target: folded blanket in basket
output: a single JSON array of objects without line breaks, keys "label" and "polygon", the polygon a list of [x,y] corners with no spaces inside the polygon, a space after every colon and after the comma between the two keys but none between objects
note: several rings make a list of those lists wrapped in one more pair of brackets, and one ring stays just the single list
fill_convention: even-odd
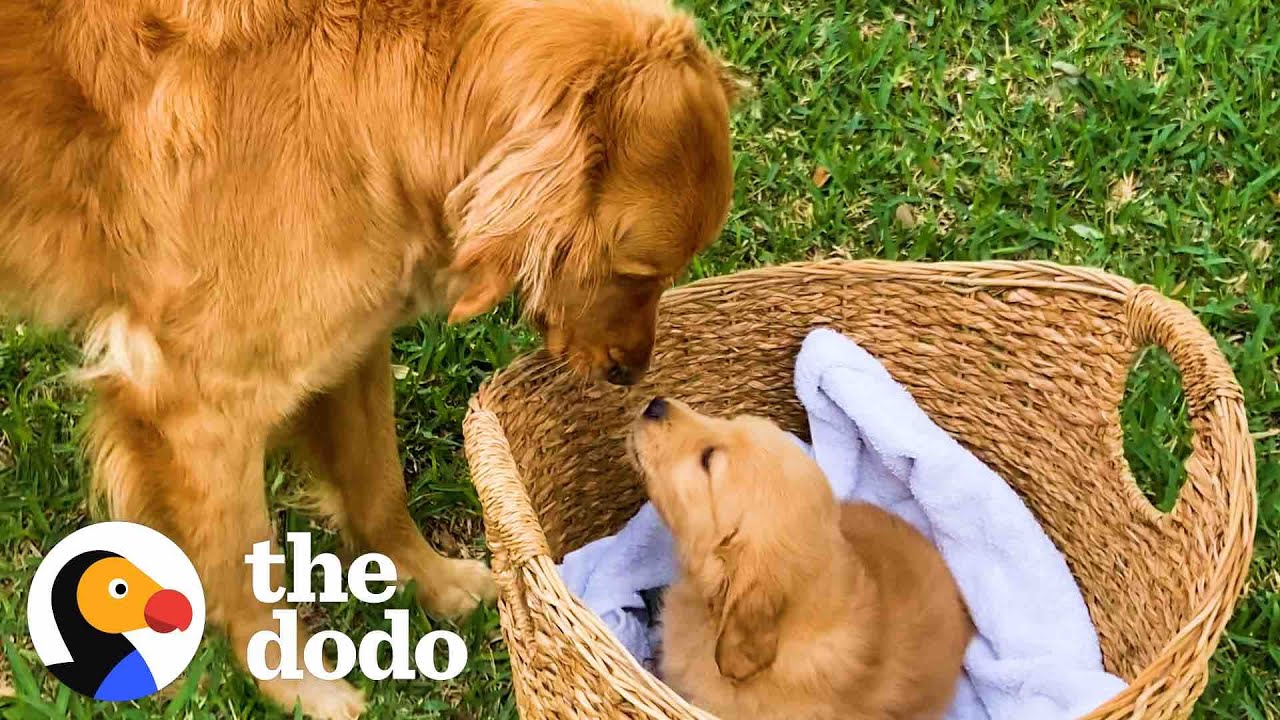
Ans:
[{"label": "folded blanket in basket", "polygon": [[642,593],[669,585],[676,576],[675,553],[671,536],[651,503],[646,503],[617,535],[602,538],[566,555],[559,571],[566,585],[585,605],[599,616],[618,639],[649,671],[656,674],[656,651],[660,642],[656,620]]},{"label": "folded blanket in basket", "polygon": [[[1081,595],[1062,556],[1011,487],[933,423],[875,359],[847,338],[831,330],[816,330],[806,338],[796,362],[796,391],[809,416],[813,455],[826,474],[839,498],[871,502],[900,515],[931,539],[940,550],[957,581],[978,631],[966,654],[965,667],[948,720],[1072,719],[1093,709],[1124,688],[1125,682],[1103,671],[1097,637]],[[567,555],[560,571],[570,589],[598,614],[640,661],[650,667],[658,649],[651,611],[641,593],[668,584],[676,574],[670,536],[648,504],[618,535],[603,539]]]}]

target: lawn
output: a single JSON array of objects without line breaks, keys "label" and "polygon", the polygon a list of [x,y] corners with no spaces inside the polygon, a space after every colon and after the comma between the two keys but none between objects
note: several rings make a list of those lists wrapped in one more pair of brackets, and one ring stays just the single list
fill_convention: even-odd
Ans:
[{"label": "lawn", "polygon": [[[1251,582],[1216,655],[1198,717],[1280,719],[1280,322],[1280,82],[1280,4],[1260,0],[961,2],[850,3],[844,0],[697,0],[692,5],[713,44],[750,77],[756,89],[735,115],[738,191],[723,239],[695,263],[689,279],[792,260],[830,256],[923,260],[1038,259],[1093,265],[1155,286],[1191,307],[1215,336],[1243,385],[1258,459],[1259,522]],[[0,715],[7,717],[284,717],[255,697],[248,677],[234,668],[224,642],[211,635],[186,676],[164,694],[133,707],[97,707],[54,688],[25,641],[25,591],[42,551],[84,521],[84,465],[77,453],[75,429],[85,400],[59,377],[78,357],[67,336],[9,322],[0,326],[0,631],[6,650],[0,666]],[[397,333],[398,415],[414,516],[450,552],[483,553],[476,500],[461,452],[460,424],[467,399],[485,377],[534,342],[508,305],[494,316],[454,329],[428,318]],[[449,683],[366,683],[372,717],[515,718],[505,649],[491,608],[457,626],[472,652],[464,675]],[[1175,372],[1154,353],[1136,371],[1125,410],[1127,453],[1150,496],[1166,508],[1177,488],[1187,424]],[[311,612],[312,622],[358,635],[381,625],[381,614],[353,603]],[[267,477],[278,500],[291,498],[292,471],[274,462]],[[289,529],[310,529],[306,514],[286,508],[278,518]],[[415,609],[413,638],[434,625]],[[316,531],[321,548],[336,548],[334,536]],[[392,604],[411,606],[403,592]]]}]

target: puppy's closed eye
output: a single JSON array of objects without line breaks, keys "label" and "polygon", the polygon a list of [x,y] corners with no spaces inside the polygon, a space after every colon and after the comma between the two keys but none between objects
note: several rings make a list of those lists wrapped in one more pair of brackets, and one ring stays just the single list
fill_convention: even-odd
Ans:
[{"label": "puppy's closed eye", "polygon": [[710,466],[711,460],[717,448],[709,446],[702,451],[700,460],[702,468],[707,472],[710,472]]}]

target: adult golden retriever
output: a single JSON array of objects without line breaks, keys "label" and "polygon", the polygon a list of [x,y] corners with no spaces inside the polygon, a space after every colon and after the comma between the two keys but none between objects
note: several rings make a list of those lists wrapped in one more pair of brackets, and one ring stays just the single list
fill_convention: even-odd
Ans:
[{"label": "adult golden retriever", "polygon": [[702,416],[675,400],[654,399],[636,421],[630,444],[655,507],[673,534],[681,575],[664,596],[662,669],[665,682],[689,700],[721,717],[760,720],[934,720],[943,716],[954,694],[965,649],[974,631],[956,584],[938,551],[908,523],[870,504],[837,502],[822,471],[790,437],[768,420],[743,416],[730,420]]},{"label": "adult golden retriever", "polygon": [[[733,193],[727,118],[734,84],[686,16],[663,3],[613,0],[0,0],[0,289],[9,310],[84,332],[86,360],[80,375],[96,396],[88,434],[96,488],[115,517],[142,522],[170,534],[192,558],[207,590],[210,612],[241,654],[254,631],[272,626],[271,607],[255,601],[243,557],[255,542],[272,538],[263,484],[263,455],[273,437],[288,436],[304,449],[353,542],[392,557],[401,576],[417,579],[423,605],[444,615],[464,614],[495,591],[483,564],[439,557],[408,515],[392,415],[389,336],[394,326],[427,310],[458,322],[487,311],[515,288],[551,351],[582,373],[624,384],[641,376],[650,360],[658,295],[719,232]],[[261,683],[268,696],[320,718],[357,715],[363,700],[348,684],[308,678]]]}]

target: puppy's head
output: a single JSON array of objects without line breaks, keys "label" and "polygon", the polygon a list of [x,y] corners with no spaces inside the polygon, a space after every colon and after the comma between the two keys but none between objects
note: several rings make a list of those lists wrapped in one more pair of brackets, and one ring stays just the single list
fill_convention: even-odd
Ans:
[{"label": "puppy's head", "polygon": [[722,228],[733,191],[728,115],[735,87],[723,64],[700,41],[690,18],[663,5],[601,0],[548,0],[523,6],[517,18],[508,20],[519,55],[496,67],[514,77],[506,86],[539,88],[507,133],[446,199],[446,218],[456,245],[451,323],[488,311],[514,288],[520,288],[525,314],[544,335],[549,351],[582,373],[622,385],[637,381],[647,369],[653,346],[659,296],[684,270],[694,254],[710,244]]},{"label": "puppy's head", "polygon": [[790,598],[824,567],[831,548],[829,532],[838,526],[837,503],[821,470],[786,433],[768,420],[746,416],[723,420],[699,414],[678,401],[656,398],[647,406],[633,426],[628,448],[645,477],[649,497],[673,534],[683,570],[704,596],[712,618],[717,624],[716,660],[722,676],[743,681],[771,665],[776,653],[779,623]]}]

